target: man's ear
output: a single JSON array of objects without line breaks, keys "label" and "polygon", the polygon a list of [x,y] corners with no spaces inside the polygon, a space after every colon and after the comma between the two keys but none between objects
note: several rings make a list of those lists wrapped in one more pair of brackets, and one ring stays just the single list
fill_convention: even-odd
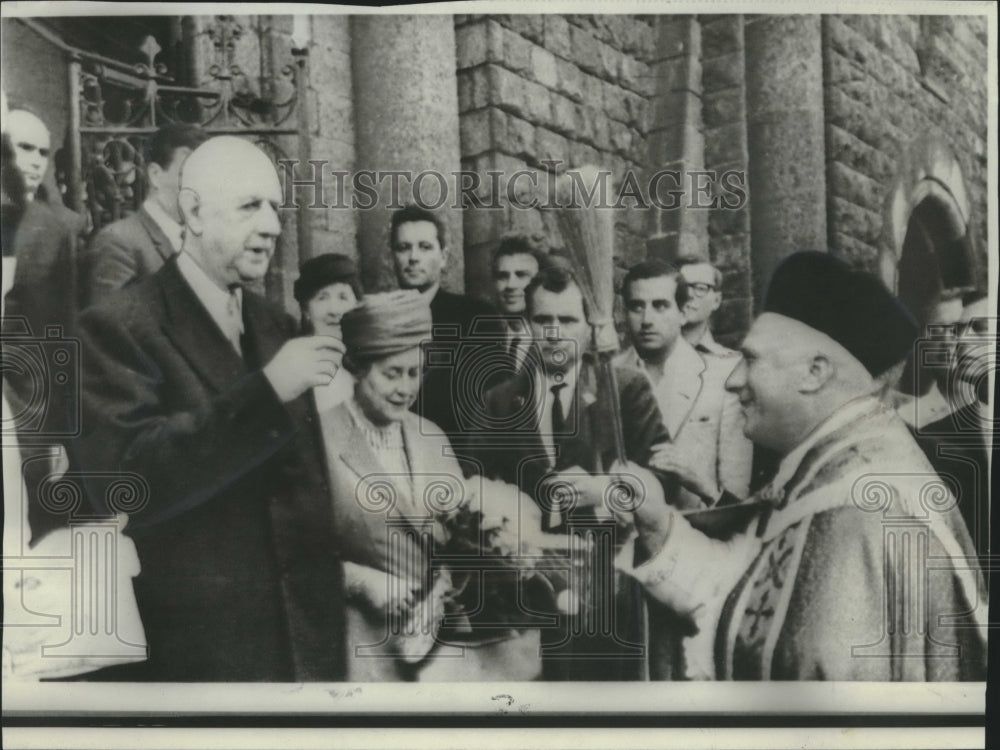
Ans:
[{"label": "man's ear", "polygon": [[178,204],[181,214],[183,224],[188,232],[199,237],[203,231],[203,223],[200,214],[200,197],[197,192],[190,188],[182,188],[178,195]]},{"label": "man's ear", "polygon": [[721,305],[722,297],[721,291],[715,290],[714,292],[710,292],[715,296],[715,301],[712,307],[711,311],[713,313],[719,309]]},{"label": "man's ear", "polygon": [[164,170],[157,162],[151,162],[147,168],[147,179],[151,187],[157,190],[160,188],[160,183]]},{"label": "man's ear", "polygon": [[835,366],[831,359],[822,353],[817,353],[807,362],[807,367],[799,387],[800,393],[814,393],[820,390],[831,380],[835,373]]}]

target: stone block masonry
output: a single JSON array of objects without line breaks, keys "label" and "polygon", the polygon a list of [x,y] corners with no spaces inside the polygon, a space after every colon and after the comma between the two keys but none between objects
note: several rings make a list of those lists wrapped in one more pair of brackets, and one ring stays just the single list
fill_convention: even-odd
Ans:
[{"label": "stone block masonry", "polygon": [[[646,175],[649,103],[655,85],[650,63],[654,41],[654,19],[638,16],[562,15],[468,15],[455,17],[461,152],[463,167],[485,174],[488,169],[535,171],[541,184],[545,170],[561,170],[591,162],[613,171],[617,181],[629,169],[641,176]],[[550,218],[538,211],[505,206],[501,211],[471,208],[465,211],[466,257],[466,287],[482,294],[489,290],[488,259],[502,233],[517,229],[548,233],[553,248],[562,245]],[[616,220],[616,257],[622,269],[645,256],[646,233],[645,213],[636,208],[622,208]]]},{"label": "stone block masonry", "polygon": [[921,150],[934,141],[946,143],[958,163],[970,198],[969,234],[974,262],[984,273],[987,266],[986,115],[987,22],[984,16],[824,16],[825,109],[830,250],[868,270],[878,272],[880,258],[897,254],[884,209],[900,175],[927,156]]}]

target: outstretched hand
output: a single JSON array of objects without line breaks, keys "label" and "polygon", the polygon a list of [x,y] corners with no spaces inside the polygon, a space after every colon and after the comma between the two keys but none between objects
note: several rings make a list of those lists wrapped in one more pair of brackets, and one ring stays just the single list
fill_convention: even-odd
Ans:
[{"label": "outstretched hand", "polygon": [[710,504],[714,504],[720,493],[719,487],[704,478],[691,460],[684,456],[670,443],[662,443],[653,447],[649,463],[651,467],[676,476],[681,486],[702,498]]},{"label": "outstretched hand", "polygon": [[293,400],[312,387],[327,385],[333,379],[342,363],[345,350],[343,342],[333,336],[316,335],[296,338],[287,341],[262,370],[281,402],[286,403]]}]

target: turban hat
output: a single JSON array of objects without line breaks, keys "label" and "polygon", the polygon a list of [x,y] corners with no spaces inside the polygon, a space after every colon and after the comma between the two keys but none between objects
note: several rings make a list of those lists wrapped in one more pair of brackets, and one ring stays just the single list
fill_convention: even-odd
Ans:
[{"label": "turban hat", "polygon": [[310,301],[317,292],[333,283],[344,283],[350,285],[357,299],[361,299],[362,295],[356,264],[350,257],[341,254],[328,253],[317,256],[300,265],[300,273],[294,284],[293,295],[300,305],[304,305]]},{"label": "turban hat", "polygon": [[414,290],[400,290],[365,296],[361,304],[345,314],[341,322],[342,333],[347,355],[356,361],[368,361],[380,359],[413,348],[430,339],[432,332],[432,320],[428,297]]},{"label": "turban hat", "polygon": [[913,317],[876,277],[866,272],[855,270],[842,261],[825,253],[806,251],[793,254],[781,262],[774,272],[766,294],[762,312],[776,313],[801,322],[838,342],[874,376],[880,375],[909,354],[917,338],[919,329]]}]

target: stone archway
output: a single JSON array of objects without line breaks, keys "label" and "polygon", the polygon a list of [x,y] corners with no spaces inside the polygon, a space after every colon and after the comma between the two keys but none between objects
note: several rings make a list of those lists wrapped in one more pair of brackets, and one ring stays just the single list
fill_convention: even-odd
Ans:
[{"label": "stone archway", "polygon": [[[955,306],[960,310],[961,291],[976,287],[977,265],[970,238],[970,204],[961,168],[950,149],[942,140],[926,136],[911,143],[900,159],[898,177],[885,208],[885,231],[879,263],[881,277],[912,313],[927,336],[939,327],[942,331],[932,336],[944,352],[950,342],[945,330],[952,317],[956,319]],[[921,396],[930,391],[933,380],[939,381],[947,374],[944,361],[933,366],[910,357],[899,381],[899,389],[904,393]]]},{"label": "stone archway", "polygon": [[974,287],[966,223],[949,204],[936,195],[928,194],[915,205],[909,217],[896,269],[896,294],[922,324],[927,322],[924,309],[944,291]]},{"label": "stone archway", "polygon": [[883,280],[919,318],[919,309],[941,290],[975,285],[976,263],[969,235],[970,223],[970,203],[962,171],[949,146],[937,137],[923,137],[911,143],[900,158],[897,180],[884,207],[884,232],[879,267]]}]

